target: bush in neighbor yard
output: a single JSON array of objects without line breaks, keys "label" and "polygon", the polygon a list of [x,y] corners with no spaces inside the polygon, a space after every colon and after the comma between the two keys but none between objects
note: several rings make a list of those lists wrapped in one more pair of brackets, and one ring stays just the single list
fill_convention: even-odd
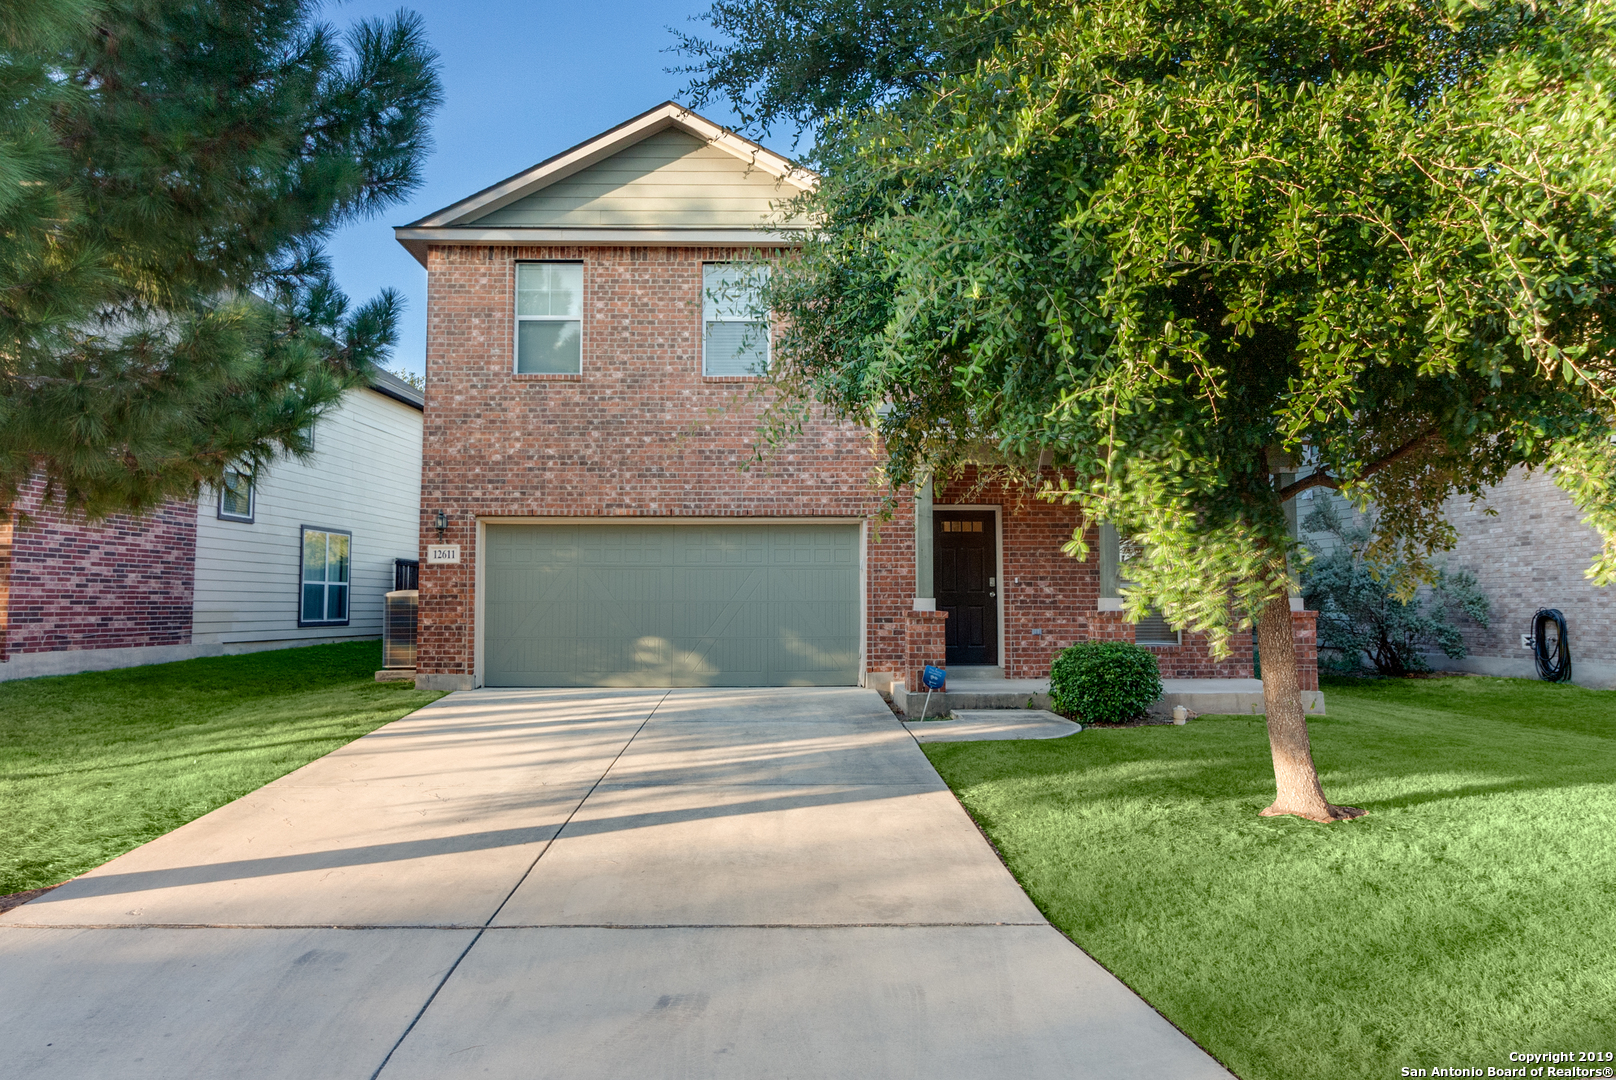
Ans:
[{"label": "bush in neighbor yard", "polygon": [[1462,614],[1484,629],[1489,625],[1490,603],[1471,572],[1438,567],[1426,590],[1411,596],[1400,596],[1398,586],[1412,573],[1405,561],[1372,559],[1369,551],[1376,538],[1372,515],[1353,523],[1345,520],[1333,502],[1325,500],[1307,517],[1303,527],[1310,532],[1327,534],[1335,540],[1333,550],[1318,554],[1302,573],[1301,588],[1307,606],[1318,611],[1317,631],[1320,650],[1335,650],[1336,659],[1320,658],[1321,668],[1345,674],[1360,674],[1366,656],[1380,675],[1395,676],[1431,670],[1424,654],[1436,648],[1454,660],[1466,656],[1463,633],[1453,620]]},{"label": "bush in neighbor yard", "polygon": [[1141,716],[1162,696],[1163,688],[1155,655],[1147,648],[1128,642],[1086,642],[1069,647],[1058,656],[1052,665],[1050,691],[1056,712],[1081,718],[1086,723],[1122,723]]}]

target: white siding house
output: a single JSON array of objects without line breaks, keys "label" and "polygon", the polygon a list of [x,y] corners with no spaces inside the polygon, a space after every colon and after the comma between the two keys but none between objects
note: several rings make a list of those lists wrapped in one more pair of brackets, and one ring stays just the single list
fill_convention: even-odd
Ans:
[{"label": "white siding house", "polygon": [[[202,652],[227,652],[381,636],[383,595],[394,586],[394,559],[415,560],[418,547],[423,417],[418,392],[388,375],[374,389],[350,391],[341,409],[321,421],[315,429],[315,453],[309,461],[281,461],[255,478],[250,514],[229,514],[220,492],[205,491],[198,508],[192,642]],[[327,591],[347,585],[344,611],[311,613],[304,606],[304,546],[305,533],[348,538],[347,580]]]},{"label": "white siding house", "polygon": [[394,587],[394,560],[415,560],[418,552],[424,398],[417,389],[381,372],[367,389],[355,389],[314,427],[315,452],[308,461],[280,460],[249,481],[239,475],[223,492],[206,490],[197,501],[175,500],[142,517],[117,516],[95,525],[73,520],[33,503],[35,522],[13,534],[0,522],[0,681],[144,665],[215,655],[381,636],[383,596]]}]

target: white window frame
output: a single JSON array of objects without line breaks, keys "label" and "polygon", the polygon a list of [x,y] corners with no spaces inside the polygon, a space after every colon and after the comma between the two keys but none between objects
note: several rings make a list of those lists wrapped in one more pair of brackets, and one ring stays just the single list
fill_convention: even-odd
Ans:
[{"label": "white window frame", "polygon": [[[218,490],[217,519],[242,523],[251,523],[255,522],[256,500],[256,486],[254,474],[250,471],[233,467],[226,469]],[[225,497],[229,490],[229,479],[232,475],[246,481],[247,509],[244,514],[227,511],[225,504]]]},{"label": "white window frame", "polygon": [[[317,526],[302,525],[300,529],[299,542],[299,569],[297,585],[297,610],[299,627],[317,627],[346,626],[351,623],[353,596],[353,560],[354,554],[352,533],[346,530]],[[345,590],[344,616],[341,620],[332,619],[310,620],[305,618],[304,593],[306,584],[316,584],[305,580],[304,556],[306,549],[306,537],[309,532],[321,533],[327,536],[338,535],[346,537],[348,544],[347,579],[341,582],[321,581],[325,588],[325,606],[328,610],[331,585],[340,584]]]},{"label": "white window frame", "polygon": [[[583,352],[583,270],[584,264],[582,260],[553,260],[520,260],[516,262],[513,277],[512,307],[513,315],[512,368],[513,373],[526,375],[581,376]],[[523,266],[564,266],[577,266],[580,272],[579,293],[579,313],[577,317],[546,315],[542,316],[524,315],[520,314],[520,280]],[[520,342],[522,326],[525,322],[577,323],[579,328],[579,359],[578,370],[571,372],[521,372],[520,367]]]},{"label": "white window frame", "polygon": [[[715,310],[708,278],[709,268],[737,266],[749,267],[766,281],[770,268],[766,265],[751,264],[731,261],[702,262],[702,318],[701,325],[702,349],[702,373],[704,377],[719,378],[762,378],[772,365],[772,321],[767,311],[762,318],[742,317]],[[712,371],[708,353],[708,326],[712,323],[737,323],[761,327],[764,358],[762,369],[740,373]]]}]

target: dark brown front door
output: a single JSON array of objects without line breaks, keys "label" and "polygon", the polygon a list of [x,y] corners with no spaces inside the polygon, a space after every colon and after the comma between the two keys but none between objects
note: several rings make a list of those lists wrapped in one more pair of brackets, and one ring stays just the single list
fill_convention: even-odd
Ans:
[{"label": "dark brown front door", "polygon": [[946,511],[939,508],[934,511],[934,566],[937,608],[949,614],[946,624],[946,665],[996,665],[999,661],[997,630],[997,572],[995,516],[991,511]]}]

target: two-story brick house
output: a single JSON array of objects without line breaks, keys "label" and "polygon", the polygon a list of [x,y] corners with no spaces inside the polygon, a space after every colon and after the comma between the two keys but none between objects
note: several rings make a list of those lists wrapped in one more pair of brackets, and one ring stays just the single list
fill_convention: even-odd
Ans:
[{"label": "two-story brick house", "polygon": [[[1076,509],[961,477],[932,493],[903,492],[894,518],[881,520],[880,454],[868,431],[822,419],[754,461],[766,386],[754,374],[768,359],[767,326],[733,300],[733,289],[763,260],[799,241],[801,222],[782,221],[778,206],[814,181],[783,158],[670,102],[395,232],[428,271],[428,346],[421,542],[459,560],[422,563],[418,683],[426,687],[597,685],[887,685],[923,660],[1039,678],[1058,650],[1080,640],[1137,636],[1103,588],[1097,529],[1093,557],[1082,564],[1060,553],[1078,521]],[[1149,626],[1166,677],[1250,677],[1250,647],[1215,663],[1199,638]]]}]

